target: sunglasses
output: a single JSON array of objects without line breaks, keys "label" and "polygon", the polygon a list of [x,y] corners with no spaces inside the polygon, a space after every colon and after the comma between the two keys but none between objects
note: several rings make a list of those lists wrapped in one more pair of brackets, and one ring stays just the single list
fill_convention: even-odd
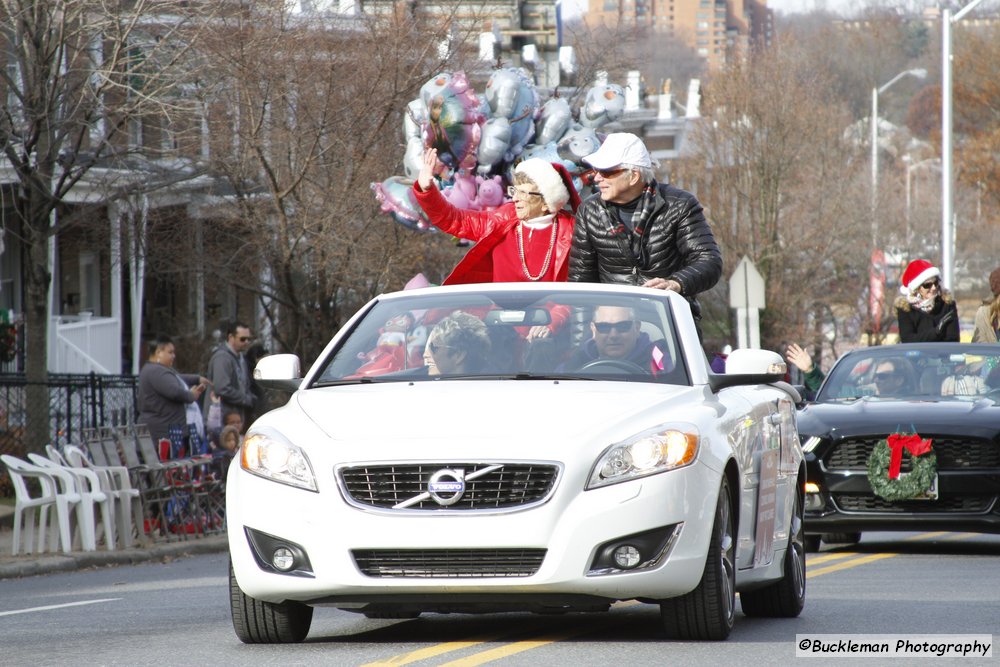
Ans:
[{"label": "sunglasses", "polygon": [[920,286],[922,289],[929,290],[933,288],[938,288],[940,285],[939,281],[934,280],[923,283]]},{"label": "sunglasses", "polygon": [[531,196],[542,196],[540,192],[527,192],[519,190],[513,186],[508,186],[506,191],[508,196],[512,198],[526,199]]},{"label": "sunglasses", "polygon": [[605,180],[611,179],[617,176],[627,169],[619,167],[614,169],[595,169],[596,174],[600,175]]},{"label": "sunglasses", "polygon": [[602,334],[608,334],[613,330],[618,333],[622,334],[627,333],[633,329],[635,322],[632,320],[624,320],[626,321],[610,322],[594,322],[593,324],[596,331]]},{"label": "sunglasses", "polygon": [[241,342],[247,342],[253,340],[253,338],[248,336],[242,336],[237,338]]},{"label": "sunglasses", "polygon": [[431,354],[435,355],[441,350],[447,348],[451,348],[452,346],[443,345],[432,342],[428,344],[428,348]]},{"label": "sunglasses", "polygon": [[892,381],[898,379],[899,375],[894,371],[889,371],[885,372],[877,372],[875,375],[875,382],[885,382]]}]

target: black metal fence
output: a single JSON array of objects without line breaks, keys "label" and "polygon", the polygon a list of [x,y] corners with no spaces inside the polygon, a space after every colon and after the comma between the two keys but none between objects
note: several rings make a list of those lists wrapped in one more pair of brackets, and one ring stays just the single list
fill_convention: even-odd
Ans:
[{"label": "black metal fence", "polygon": [[[137,411],[137,375],[102,375],[91,373],[86,375],[68,374],[50,374],[46,383],[49,414],[49,442],[79,442],[82,429],[135,423]],[[25,431],[28,413],[34,407],[28,404],[29,384],[23,375],[0,374],[0,453],[10,453],[21,456],[26,452]]]}]

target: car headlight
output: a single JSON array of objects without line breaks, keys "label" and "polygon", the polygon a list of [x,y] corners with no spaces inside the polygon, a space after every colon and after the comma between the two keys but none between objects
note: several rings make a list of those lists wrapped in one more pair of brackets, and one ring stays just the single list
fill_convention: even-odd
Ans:
[{"label": "car headlight", "polygon": [[241,447],[241,467],[248,472],[281,483],[317,492],[316,481],[308,458],[303,450],[273,431],[257,431],[248,433]]},{"label": "car headlight", "polygon": [[658,427],[645,431],[613,445],[602,453],[591,472],[586,488],[591,489],[631,480],[687,466],[695,460],[698,450],[699,436],[696,428],[692,425]]}]

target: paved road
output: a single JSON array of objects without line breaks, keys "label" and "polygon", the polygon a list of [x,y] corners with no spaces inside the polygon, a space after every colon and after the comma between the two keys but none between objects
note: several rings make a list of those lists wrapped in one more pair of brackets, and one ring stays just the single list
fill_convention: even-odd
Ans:
[{"label": "paved road", "polygon": [[[368,665],[462,666],[484,664],[601,666],[625,662],[628,666],[675,664],[712,665],[733,662],[768,665],[794,660],[796,635],[813,633],[1000,634],[1000,536],[947,533],[890,534],[874,533],[852,548],[829,548],[809,557],[807,606],[800,619],[764,620],[738,616],[735,630],[727,643],[667,642],[660,637],[657,610],[648,605],[622,604],[606,614],[545,617],[520,614],[477,616],[429,615],[410,621],[380,621],[331,609],[318,609],[307,643],[291,646],[244,646],[235,638],[229,620],[225,553],[209,554],[157,563],[95,569],[0,581],[0,664],[58,665]],[[875,665],[880,661],[839,659],[835,664]],[[997,664],[993,661],[963,660],[962,665]]]}]

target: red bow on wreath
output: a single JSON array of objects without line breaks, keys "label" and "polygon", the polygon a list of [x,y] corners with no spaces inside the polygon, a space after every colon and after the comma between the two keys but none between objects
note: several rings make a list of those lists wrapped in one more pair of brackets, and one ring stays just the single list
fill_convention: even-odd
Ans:
[{"label": "red bow on wreath", "polygon": [[929,439],[922,439],[918,434],[892,434],[887,437],[887,443],[890,450],[890,462],[888,472],[888,479],[897,479],[899,476],[902,458],[902,452],[904,448],[908,450],[913,457],[925,454],[931,450],[932,441]]}]

